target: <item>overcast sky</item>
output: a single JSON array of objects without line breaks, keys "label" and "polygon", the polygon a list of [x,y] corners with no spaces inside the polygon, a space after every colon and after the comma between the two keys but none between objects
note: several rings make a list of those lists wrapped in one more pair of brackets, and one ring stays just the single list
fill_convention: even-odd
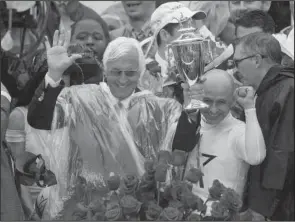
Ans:
[{"label": "overcast sky", "polygon": [[104,11],[107,7],[111,5],[115,2],[117,1],[79,1],[83,4],[91,8],[97,12],[99,14]]}]

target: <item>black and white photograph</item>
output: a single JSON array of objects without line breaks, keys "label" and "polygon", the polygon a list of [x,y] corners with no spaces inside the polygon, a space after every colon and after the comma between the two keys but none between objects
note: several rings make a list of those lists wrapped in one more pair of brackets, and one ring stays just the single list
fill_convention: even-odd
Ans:
[{"label": "black and white photograph", "polygon": [[1,130],[1,208],[0,221],[283,221],[294,221],[294,1],[84,1],[68,0],[8,1],[0,0],[0,22]]}]

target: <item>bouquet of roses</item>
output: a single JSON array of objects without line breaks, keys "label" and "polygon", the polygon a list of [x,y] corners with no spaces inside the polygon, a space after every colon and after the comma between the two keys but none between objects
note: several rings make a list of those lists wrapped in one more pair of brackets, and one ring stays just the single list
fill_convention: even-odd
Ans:
[{"label": "bouquet of roses", "polygon": [[[193,221],[212,220],[233,220],[234,216],[238,213],[242,203],[240,198],[234,190],[227,188],[216,179],[209,190],[210,196],[206,202],[192,192],[193,185],[199,183],[203,175],[200,169],[192,168],[185,172],[188,155],[185,151],[176,150],[171,153],[167,151],[160,151],[155,159],[146,160],[145,165],[145,173],[140,179],[133,175],[127,175],[122,178],[117,175],[111,174],[107,182],[108,192],[105,198],[94,199],[91,203],[86,206],[82,203],[78,203],[76,214],[80,215],[79,220],[104,220],[111,221],[124,220],[128,221],[137,220],[149,221],[162,220],[168,221],[181,220]],[[208,215],[207,202],[211,202],[211,210]]]}]

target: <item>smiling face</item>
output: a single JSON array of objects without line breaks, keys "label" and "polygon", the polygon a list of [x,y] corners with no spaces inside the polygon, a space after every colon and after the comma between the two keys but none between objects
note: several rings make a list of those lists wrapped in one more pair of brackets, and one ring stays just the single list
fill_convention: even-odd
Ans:
[{"label": "smiling face", "polygon": [[209,107],[201,110],[201,113],[206,120],[207,123],[210,124],[215,125],[221,122],[229,113],[231,108],[234,101],[233,93],[234,91],[234,87],[233,82],[230,76],[225,72],[221,70],[214,70],[207,73],[206,78],[208,79],[204,83],[203,87],[204,93],[203,101],[209,105]]},{"label": "smiling face", "polygon": [[124,55],[115,60],[111,60],[106,63],[106,73],[107,83],[113,96],[114,96],[120,100],[126,99],[128,97],[133,93],[138,84],[139,79],[140,75],[139,68],[139,64],[138,53],[135,48],[130,50],[128,55]]},{"label": "smiling face", "polygon": [[72,37],[71,42],[73,44],[81,44],[94,51],[94,52],[99,59],[101,59],[107,44],[106,36],[105,35],[102,26],[97,21],[88,19],[77,22],[74,29],[74,33],[72,33]]},{"label": "smiling face", "polygon": [[141,19],[142,17],[146,17],[150,16],[155,9],[155,1],[122,1],[125,11],[128,16],[133,19]]}]

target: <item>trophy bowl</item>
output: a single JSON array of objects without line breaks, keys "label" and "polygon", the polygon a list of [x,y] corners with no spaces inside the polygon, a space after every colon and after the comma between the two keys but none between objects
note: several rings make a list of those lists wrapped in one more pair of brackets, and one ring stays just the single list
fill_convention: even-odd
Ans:
[{"label": "trophy bowl", "polygon": [[[200,35],[196,33],[194,27],[183,28],[182,25],[180,31],[182,35],[168,46],[168,51],[172,51],[175,60],[176,66],[180,76],[191,86],[200,81],[200,77],[204,74],[204,68],[206,64],[210,62],[210,48],[207,40]],[[199,100],[191,99],[190,103],[184,109],[189,112],[193,112],[199,109],[206,108],[209,106],[207,104]]]}]

